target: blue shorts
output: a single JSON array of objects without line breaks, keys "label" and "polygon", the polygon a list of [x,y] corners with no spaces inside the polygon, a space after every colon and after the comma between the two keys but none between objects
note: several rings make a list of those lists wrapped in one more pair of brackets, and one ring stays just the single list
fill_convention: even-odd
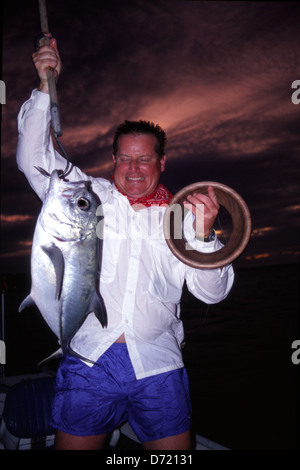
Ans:
[{"label": "blue shorts", "polygon": [[77,358],[70,356],[64,356],[57,373],[56,393],[52,413],[52,423],[53,427],[71,435],[84,436],[106,434],[121,426],[127,420],[141,442],[145,442],[179,434],[190,429],[191,421],[191,409],[188,378],[184,368],[137,380],[129,356],[126,343],[114,343],[98,360],[96,365],[89,367]]}]

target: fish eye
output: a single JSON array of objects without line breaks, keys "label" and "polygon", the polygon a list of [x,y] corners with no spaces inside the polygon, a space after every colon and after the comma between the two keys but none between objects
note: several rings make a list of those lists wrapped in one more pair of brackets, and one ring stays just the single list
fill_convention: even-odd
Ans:
[{"label": "fish eye", "polygon": [[89,209],[90,207],[90,201],[87,199],[83,197],[80,197],[77,202],[77,205],[79,209],[85,211]]}]

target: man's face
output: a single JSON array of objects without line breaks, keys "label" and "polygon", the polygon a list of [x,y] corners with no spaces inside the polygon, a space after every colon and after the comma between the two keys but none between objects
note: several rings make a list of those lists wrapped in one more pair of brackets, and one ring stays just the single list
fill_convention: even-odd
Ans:
[{"label": "man's face", "polygon": [[121,135],[118,140],[118,151],[117,156],[113,155],[112,157],[115,164],[114,173],[114,181],[117,187],[125,194],[130,197],[144,197],[151,194],[155,189],[159,181],[160,173],[164,171],[165,167],[166,156],[164,155],[160,160],[155,150],[156,140],[155,136],[147,134],[141,134],[139,135]]}]

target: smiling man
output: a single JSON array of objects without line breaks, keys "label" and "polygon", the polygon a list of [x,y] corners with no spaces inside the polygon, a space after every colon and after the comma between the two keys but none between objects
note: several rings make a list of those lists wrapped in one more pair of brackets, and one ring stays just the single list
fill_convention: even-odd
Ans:
[{"label": "smiling man", "polygon": [[[114,172],[114,181],[117,187],[129,197],[134,198],[142,198],[151,194],[156,190],[161,172],[165,171],[166,155],[161,156],[156,152],[157,140],[154,134],[149,134],[149,125],[143,122],[137,123],[127,122],[118,128],[116,135],[122,134],[115,140],[116,144],[114,149],[113,160],[115,165]],[[153,130],[159,137],[163,136],[162,130],[157,126],[152,126]],[[124,132],[131,132],[128,135]]]},{"label": "smiling man", "polygon": [[[68,175],[69,181],[90,180],[93,191],[100,197],[104,216],[103,235],[103,249],[99,287],[106,306],[108,327],[103,329],[92,311],[71,341],[71,349],[95,364],[85,362],[71,355],[63,357],[57,372],[56,394],[53,407],[52,423],[56,430],[56,449],[103,449],[108,434],[128,420],[146,450],[190,450],[191,408],[187,373],[182,360],[181,345],[184,338],[183,326],[180,317],[180,300],[184,283],[197,298],[206,303],[216,303],[228,296],[234,277],[231,265],[220,269],[202,270],[189,267],[177,259],[170,251],[164,238],[162,222],[166,206],[172,197],[169,191],[159,183],[160,174],[166,167],[165,145],[166,139],[165,132],[158,126],[146,121],[126,121],[117,128],[113,142],[114,182],[88,176],[74,166]],[[39,89],[33,91],[29,100],[22,106],[18,119],[19,138],[17,153],[18,166],[43,201],[49,181],[35,169],[39,166],[50,172],[65,165],[64,160],[54,149],[50,134],[50,114],[46,70],[50,65],[59,76],[61,66],[56,41],[52,39],[50,45],[41,48],[33,54],[33,60],[40,79]],[[188,198],[195,215],[197,203],[204,204],[204,222],[202,232],[196,234],[193,218],[189,217],[188,228],[198,250],[214,251],[222,247],[216,236],[204,240],[211,231],[219,206],[212,187],[208,195],[196,194]],[[149,236],[147,221],[155,214],[153,236]]]}]

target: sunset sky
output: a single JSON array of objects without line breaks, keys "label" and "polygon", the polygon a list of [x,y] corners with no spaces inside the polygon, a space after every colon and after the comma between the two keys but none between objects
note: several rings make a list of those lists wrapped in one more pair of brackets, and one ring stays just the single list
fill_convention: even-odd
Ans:
[{"label": "sunset sky", "polygon": [[[64,68],[57,87],[63,130],[62,142],[72,162],[93,176],[110,177],[112,169],[111,158],[111,143],[115,127],[125,119],[147,119],[161,125],[168,134],[167,167],[161,180],[173,194],[188,184],[208,180],[221,182],[235,189],[245,200],[252,216],[253,230],[250,243],[238,262],[241,267],[299,261],[299,152],[300,106],[292,102],[292,83],[300,78],[300,5],[296,2],[240,2],[156,0],[63,1],[47,0],[49,28],[57,39]],[[37,0],[23,2],[4,0],[2,78],[6,85],[6,104],[2,105],[1,224],[1,272],[24,272],[29,270],[30,249],[35,224],[41,204],[16,166],[15,155],[17,140],[16,118],[20,107],[38,83],[31,59],[34,41],[40,30]]]}]

